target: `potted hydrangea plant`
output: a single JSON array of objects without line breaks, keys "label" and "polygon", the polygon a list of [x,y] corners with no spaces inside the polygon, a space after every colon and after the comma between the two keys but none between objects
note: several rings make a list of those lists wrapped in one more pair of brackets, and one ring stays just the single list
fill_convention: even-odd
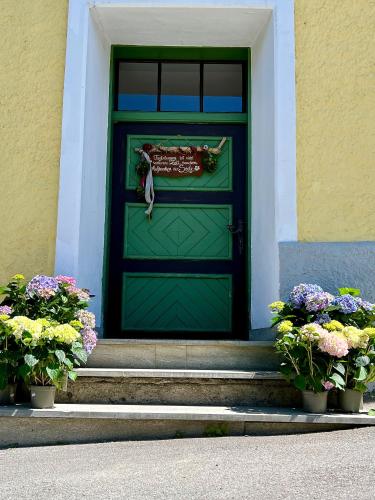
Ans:
[{"label": "potted hydrangea plant", "polygon": [[53,407],[56,388],[61,388],[66,373],[71,380],[75,380],[77,375],[74,368],[87,361],[87,353],[83,348],[82,339],[78,331],[82,325],[77,321],[66,324],[62,324],[44,319],[32,320],[24,316],[16,316],[4,321],[5,325],[10,331],[21,355],[18,365],[18,374],[29,384],[31,392],[31,405],[35,408],[49,408]]},{"label": "potted hydrangea plant", "polygon": [[344,381],[341,373],[342,367],[338,360],[343,355],[347,354],[347,344],[322,328],[319,324],[311,323],[295,328],[290,320],[284,320],[278,327],[279,334],[274,346],[282,358],[281,371],[286,378],[293,383],[296,388],[302,391],[303,406],[306,411],[316,413],[324,413],[327,408],[327,396],[329,391],[335,387],[343,389]]},{"label": "potted hydrangea plant", "polygon": [[[340,390],[341,407],[346,411],[359,411],[360,403],[367,384],[375,379],[374,369],[375,305],[361,298],[359,289],[339,288],[339,295],[335,296],[323,290],[320,286],[313,284],[300,284],[293,288],[287,302],[278,301],[271,304],[270,308],[274,315],[273,325],[278,325],[278,337],[275,345],[282,358],[281,370],[303,393],[306,408],[310,406],[306,398],[324,401],[327,395],[323,392],[336,388]],[[352,403],[356,397],[356,406]],[[306,394],[306,389],[311,392]]]},{"label": "potted hydrangea plant", "polygon": [[359,412],[363,405],[363,395],[367,389],[367,384],[375,381],[375,328],[369,327],[362,330],[352,326],[342,327],[343,334],[347,337],[348,341],[349,353],[342,361],[345,367],[345,390],[340,392],[339,397],[340,407],[347,412]]},{"label": "potted hydrangea plant", "polygon": [[[2,356],[8,359],[3,368],[4,380],[11,366],[10,359],[17,360],[15,364],[16,372],[15,378],[24,380],[31,385],[32,405],[50,405],[56,387],[60,389],[68,378],[75,381],[76,375],[74,367],[86,362],[88,356],[96,346],[95,315],[87,310],[90,298],[89,291],[78,287],[74,278],[67,276],[58,276],[54,277],[38,275],[27,282],[23,275],[15,275],[6,286],[0,288],[0,295],[4,296],[0,309],[3,336],[0,340],[0,364]],[[48,394],[48,401],[40,402],[39,393]],[[7,349],[1,349],[4,336],[7,340]]]}]

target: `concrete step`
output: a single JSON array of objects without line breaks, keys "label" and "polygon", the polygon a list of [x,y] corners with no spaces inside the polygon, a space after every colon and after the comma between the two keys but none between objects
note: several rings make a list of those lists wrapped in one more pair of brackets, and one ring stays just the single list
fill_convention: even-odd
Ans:
[{"label": "concrete step", "polygon": [[178,405],[232,405],[297,407],[301,405],[301,397],[299,392],[288,384],[277,371],[204,370],[172,369],[163,369],[85,368],[77,370],[79,375],[77,381],[69,384],[66,392],[58,392],[56,401],[61,403],[100,404],[155,404]]},{"label": "concrete step", "polygon": [[255,435],[288,434],[330,430],[375,425],[375,418],[364,413],[351,415],[331,412],[326,414],[307,414],[299,410],[272,408],[259,408],[240,406],[235,407],[130,405],[101,405],[57,404],[54,409],[36,410],[21,405],[0,407],[0,447],[96,442],[126,440],[153,439],[162,439],[180,437],[238,435]]},{"label": "concrete step", "polygon": [[96,348],[90,357],[87,366],[94,368],[118,368],[159,369],[163,368],[178,369],[251,370],[255,371],[260,370],[272,371],[278,368],[278,359],[274,350],[271,336],[264,334],[251,337],[255,340],[244,341],[171,340],[144,340],[100,339]]}]

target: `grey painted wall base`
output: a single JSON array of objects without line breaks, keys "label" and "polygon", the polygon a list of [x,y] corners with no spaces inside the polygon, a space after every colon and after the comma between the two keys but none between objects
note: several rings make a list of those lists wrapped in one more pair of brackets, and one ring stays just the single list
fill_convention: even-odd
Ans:
[{"label": "grey painted wall base", "polygon": [[332,293],[336,293],[338,287],[351,287],[360,288],[365,299],[375,303],[375,242],[319,242],[315,243],[289,242],[283,242],[279,244],[280,256],[280,298],[285,300],[293,286],[300,283],[317,283],[325,290]]}]

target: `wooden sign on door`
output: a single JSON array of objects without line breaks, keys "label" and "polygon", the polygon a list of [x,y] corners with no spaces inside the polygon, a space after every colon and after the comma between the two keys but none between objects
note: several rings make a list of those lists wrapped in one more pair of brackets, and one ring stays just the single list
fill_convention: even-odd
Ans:
[{"label": "wooden sign on door", "polygon": [[152,172],[154,176],[176,177],[195,176],[202,176],[204,169],[202,165],[202,153],[197,151],[188,152],[188,153],[180,151],[176,152],[168,152],[150,152],[149,154],[152,164]]}]

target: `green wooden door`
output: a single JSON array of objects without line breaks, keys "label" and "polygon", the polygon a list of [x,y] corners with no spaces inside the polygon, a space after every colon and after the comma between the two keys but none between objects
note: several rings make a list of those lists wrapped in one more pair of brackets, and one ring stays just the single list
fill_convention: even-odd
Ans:
[{"label": "green wooden door", "polygon": [[[241,234],[234,231],[245,228],[246,129],[239,125],[191,125],[159,124],[148,125],[138,124],[116,124],[114,132],[110,257],[109,269],[108,332],[112,337],[138,337],[207,338],[240,338],[246,335],[248,314],[246,284],[246,231]],[[135,191],[138,181],[135,167],[140,160],[136,150],[146,143],[173,146],[206,145],[216,147],[224,135],[227,138],[214,173],[205,172],[199,177],[154,177],[156,198],[151,221],[145,215],[145,204],[137,199]]]}]

